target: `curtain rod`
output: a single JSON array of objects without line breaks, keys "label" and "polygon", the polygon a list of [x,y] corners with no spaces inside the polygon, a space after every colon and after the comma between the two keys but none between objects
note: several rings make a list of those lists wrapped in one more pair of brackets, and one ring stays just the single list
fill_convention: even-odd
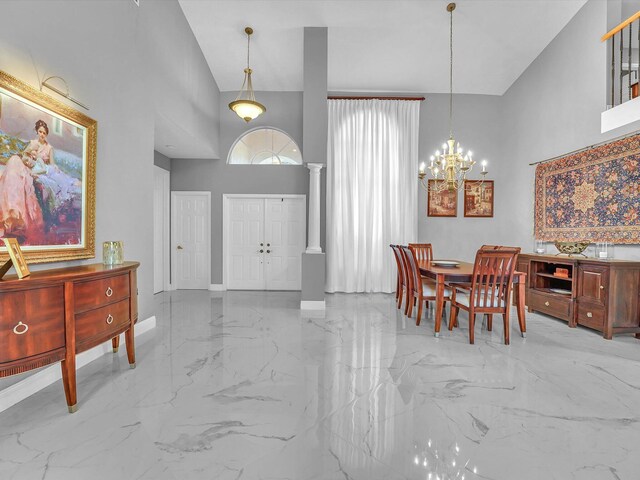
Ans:
[{"label": "curtain rod", "polygon": [[549,162],[557,159],[578,153],[589,150],[593,148],[624,139],[640,134],[640,130],[632,133],[627,134],[607,140],[579,149],[544,160],[531,163],[528,164],[531,166]]},{"label": "curtain rod", "polygon": [[327,99],[332,100],[394,100],[419,101],[424,101],[426,97],[408,97],[386,96],[328,96]]}]

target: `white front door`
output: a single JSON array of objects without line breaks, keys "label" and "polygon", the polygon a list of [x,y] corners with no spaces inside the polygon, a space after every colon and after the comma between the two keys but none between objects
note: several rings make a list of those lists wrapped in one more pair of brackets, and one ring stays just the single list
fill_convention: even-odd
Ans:
[{"label": "white front door", "polygon": [[268,290],[299,290],[301,286],[301,255],[305,249],[306,215],[306,207],[304,199],[292,198],[270,198],[265,200],[265,233],[264,237],[266,241],[265,262],[265,278]]},{"label": "white front door", "polygon": [[169,257],[169,221],[168,217],[169,207],[169,180],[170,176],[169,172],[154,165],[154,276],[154,294],[168,289]]},{"label": "white front door", "polygon": [[225,229],[226,246],[225,253],[227,289],[258,290],[301,290],[301,255],[304,251],[306,235],[306,197],[297,195],[283,196],[246,197],[230,195],[225,195]]},{"label": "white front door", "polygon": [[176,289],[208,289],[210,284],[210,217],[211,201],[210,192],[172,192],[172,262],[173,284]]},{"label": "white front door", "polygon": [[264,198],[232,198],[229,203],[228,240],[228,252],[227,257],[229,264],[228,289],[244,289],[257,290],[264,289]]}]

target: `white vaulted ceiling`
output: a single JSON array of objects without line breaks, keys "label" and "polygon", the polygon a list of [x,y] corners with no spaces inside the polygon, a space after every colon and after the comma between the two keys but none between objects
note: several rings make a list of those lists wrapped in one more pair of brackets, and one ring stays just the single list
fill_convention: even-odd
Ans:
[{"label": "white vaulted ceiling", "polygon": [[[246,60],[245,25],[255,29],[251,44],[254,89],[270,91],[301,91],[303,87],[303,27],[328,27],[329,43],[328,83],[330,91],[387,92],[448,92],[449,43],[449,17],[444,0],[178,0],[222,92],[240,89]],[[454,92],[502,95],[587,1],[586,0],[459,0],[454,15]]]}]

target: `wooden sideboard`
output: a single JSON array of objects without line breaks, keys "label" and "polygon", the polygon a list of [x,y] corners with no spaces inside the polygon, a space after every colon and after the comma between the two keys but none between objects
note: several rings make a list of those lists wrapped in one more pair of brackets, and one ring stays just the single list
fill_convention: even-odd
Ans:
[{"label": "wooden sideboard", "polygon": [[[567,321],[570,327],[583,326],[600,331],[606,339],[611,339],[614,334],[633,333],[640,339],[640,262],[617,260],[602,260],[591,258],[529,254],[520,254],[517,263],[517,270],[529,273],[525,298],[529,312],[537,311]],[[557,274],[563,273],[561,269],[566,270],[566,277]]]},{"label": "wooden sideboard", "polygon": [[11,275],[0,281],[0,377],[16,374],[61,361],[63,384],[69,410],[72,414],[77,408],[76,375],[76,355],[111,339],[114,351],[118,350],[119,335],[124,331],[129,365],[135,369],[134,325],[138,319],[137,304],[137,262],[127,262],[121,265],[109,266],[97,264],[33,272],[23,280]]}]

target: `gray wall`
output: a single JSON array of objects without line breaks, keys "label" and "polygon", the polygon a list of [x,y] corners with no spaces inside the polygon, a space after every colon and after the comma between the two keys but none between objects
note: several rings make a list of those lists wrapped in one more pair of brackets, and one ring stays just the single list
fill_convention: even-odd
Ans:
[{"label": "gray wall", "polygon": [[[141,37],[147,45],[145,56],[141,60],[150,73],[149,77],[153,101],[155,145],[157,151],[171,157],[180,156],[194,158],[216,158],[220,155],[219,134],[219,89],[201,50],[177,0],[148,1],[140,1],[144,24]],[[131,0],[120,0],[121,3],[132,4]],[[120,30],[116,28],[111,34],[116,34]],[[122,81],[132,81],[125,76]],[[172,144],[174,148],[166,147]]]},{"label": "gray wall", "polygon": [[154,165],[168,171],[171,171],[171,159],[160,153],[156,151],[154,151]]},{"label": "gray wall", "polygon": [[[607,74],[606,45],[599,42],[599,35],[607,31],[607,2],[590,0],[502,97],[503,133],[494,140],[504,144],[504,156],[511,165],[509,180],[502,189],[496,191],[496,201],[506,200],[511,213],[508,221],[502,221],[500,236],[504,243],[521,245],[524,251],[531,251],[533,242],[533,212],[535,168],[527,165],[582,148],[640,129],[640,122],[604,134],[600,134],[600,115],[606,105],[606,78]],[[640,246],[614,246],[615,258],[640,259]]]},{"label": "gray wall", "polygon": [[328,107],[326,99],[327,95],[328,73],[328,27],[305,27],[304,32],[304,137],[306,148],[304,161],[312,163],[326,163],[327,155],[327,141]]},{"label": "gray wall", "polygon": [[[193,56],[187,50],[194,47],[172,37],[192,34],[179,8],[176,1],[144,2],[138,8],[131,0],[116,0],[95,2],[59,1],[54,0],[20,1],[4,0],[2,4],[2,17],[4,25],[24,25],[24,19],[29,18],[29,29],[4,28],[0,32],[0,69],[37,88],[41,75],[61,75],[68,83],[72,95],[90,107],[87,114],[98,121],[96,205],[96,259],[58,264],[33,265],[33,270],[100,261],[102,253],[101,243],[106,240],[124,240],[126,259],[141,261],[138,277],[140,319],[153,315],[153,208],[154,114],[153,82],[167,70],[175,68],[175,58]],[[180,89],[189,85],[164,85],[177,88],[172,94],[164,91],[162,99],[181,96]],[[150,49],[161,51],[166,55],[163,62],[151,61]],[[0,389],[22,377],[17,376],[0,381]],[[185,112],[186,122],[192,121],[190,115]]]},{"label": "gray wall", "polygon": [[[494,218],[464,218],[462,193],[458,194],[457,217],[427,217],[427,193],[421,187],[419,193],[418,240],[432,243],[436,258],[451,258],[473,261],[478,245],[500,243],[502,231],[507,228],[513,213],[509,206],[511,201],[504,193],[505,185],[509,183],[511,160],[502,150],[503,115],[501,109],[501,98],[496,96],[474,95],[454,95],[453,135],[465,150],[471,149],[478,164],[474,168],[469,176],[471,180],[480,178],[477,172],[481,169],[479,161],[487,158],[489,173],[486,179],[495,181]],[[427,94],[420,110],[420,160],[428,164],[429,158],[449,138],[449,96],[445,94]]]},{"label": "gray wall", "polygon": [[234,165],[226,165],[228,151],[239,136],[250,129],[269,126],[278,128],[288,133],[302,149],[302,92],[256,92],[256,99],[265,105],[267,112],[248,124],[227,108],[227,104],[235,99],[237,92],[222,92],[220,102],[220,136],[221,158],[217,160],[171,159],[171,191],[212,191],[212,247],[211,284],[223,284],[222,257],[222,195],[236,193],[266,194],[275,193],[308,195],[309,174],[308,169],[302,166]]}]

